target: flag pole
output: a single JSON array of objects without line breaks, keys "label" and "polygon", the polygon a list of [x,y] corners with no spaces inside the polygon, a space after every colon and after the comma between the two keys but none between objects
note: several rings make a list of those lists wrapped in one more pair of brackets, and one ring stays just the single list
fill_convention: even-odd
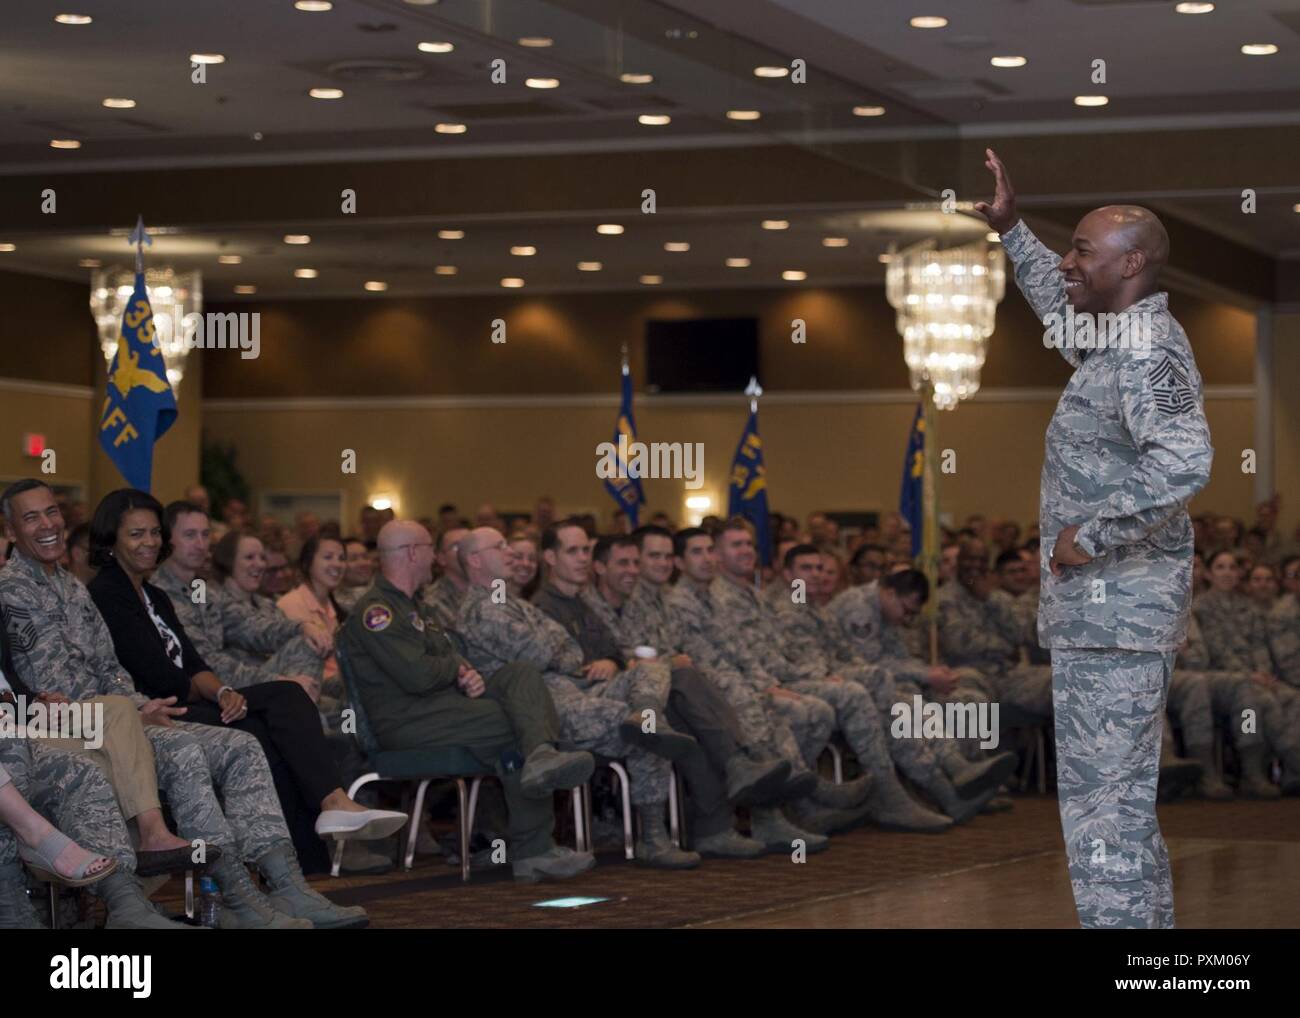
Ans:
[{"label": "flag pole", "polygon": [[937,625],[937,588],[939,556],[937,478],[934,461],[938,452],[937,419],[939,412],[933,402],[933,383],[927,383],[923,391],[924,395],[922,406],[924,435],[923,474],[922,568],[930,586],[930,597],[924,609],[928,623],[930,660],[932,664],[939,664]]},{"label": "flag pole", "polygon": [[138,214],[137,223],[129,238],[129,242],[136,246],[136,255],[135,270],[138,275],[144,271],[143,250],[145,245],[152,245],[152,238],[148,235],[143,222],[142,214]]},{"label": "flag pole", "polygon": [[[764,393],[755,376],[751,376],[750,382],[744,391],[750,398],[750,410],[752,415],[757,413],[759,397]],[[756,592],[761,590],[762,568],[762,549],[756,549],[758,553],[755,564],[754,579],[754,587]]]}]

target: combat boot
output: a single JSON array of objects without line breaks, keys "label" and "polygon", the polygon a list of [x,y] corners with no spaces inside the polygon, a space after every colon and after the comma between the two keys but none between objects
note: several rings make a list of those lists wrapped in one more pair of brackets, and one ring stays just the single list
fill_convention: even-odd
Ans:
[{"label": "combat boot", "polygon": [[568,789],[584,784],[594,772],[594,758],[588,752],[561,752],[548,743],[536,747],[527,758],[520,773],[521,793],[530,798],[543,799],[550,797],[554,791]]},{"label": "combat boot", "polygon": [[46,928],[32,904],[28,893],[26,876],[21,864],[15,863],[0,866],[0,930],[25,930]]},{"label": "combat boot", "polygon": [[816,774],[809,770],[800,770],[792,774],[778,794],[775,801],[791,801],[805,798],[813,794],[817,787],[820,779]]},{"label": "combat boot", "polygon": [[[689,756],[698,746],[697,740],[692,736],[676,731],[668,722],[661,711],[655,711],[651,708],[641,709],[637,708],[628,713],[620,724],[619,733],[624,742],[640,747],[657,756],[674,762]],[[645,710],[653,711],[655,723],[653,730],[647,732],[644,726]]]},{"label": "combat boot", "polygon": [[696,839],[694,847],[702,858],[755,858],[764,854],[765,848],[763,843],[753,838],[746,837],[733,829],[728,829],[713,835]]},{"label": "combat boot", "polygon": [[160,914],[146,896],[140,884],[133,874],[118,870],[97,883],[93,892],[105,902],[108,913],[105,929],[130,929],[189,930],[202,928],[171,920]]},{"label": "combat boot", "polygon": [[1178,757],[1168,746],[1163,746],[1159,764],[1158,791],[1158,801],[1165,802],[1176,798],[1185,791],[1194,791],[1198,785],[1204,772],[1204,766],[1198,761]]},{"label": "combat boot", "polygon": [[216,864],[208,866],[208,874],[214,878],[221,892],[221,906],[218,913],[218,929],[311,929],[313,924],[305,919],[299,919],[279,912],[253,882],[244,863],[234,857],[233,853],[225,853]]},{"label": "combat boot", "polygon": [[868,801],[870,819],[883,829],[888,830],[927,833],[940,833],[953,825],[948,817],[925,808],[910,797],[899,782],[897,777],[891,769],[888,773],[879,775]]},{"label": "combat boot", "polygon": [[1017,761],[1016,753],[1002,752],[979,761],[968,761],[955,754],[946,755],[943,759],[944,770],[958,796],[965,798],[979,798],[986,790],[999,788],[1015,770]]},{"label": "combat boot", "polygon": [[1232,789],[1224,783],[1215,763],[1213,749],[1211,745],[1200,747],[1187,746],[1188,755],[1202,765],[1203,772],[1196,786],[1196,792],[1200,797],[1217,801],[1231,800],[1235,797]]},{"label": "combat boot", "polygon": [[636,845],[635,854],[637,864],[654,868],[669,869],[692,869],[700,865],[701,857],[696,852],[679,849],[672,842],[666,828],[663,802],[640,808],[642,835]]},{"label": "combat boot", "polygon": [[817,804],[835,810],[851,810],[865,803],[871,791],[873,780],[871,774],[865,774],[853,781],[837,784],[820,777],[812,794],[812,798]]},{"label": "combat boot", "polygon": [[932,796],[944,814],[948,816],[954,825],[965,823],[983,811],[985,806],[999,795],[999,788],[997,784],[986,787],[984,791],[971,798],[963,797],[946,774],[936,772],[924,787],[926,792]]},{"label": "combat boot", "polygon": [[257,861],[257,866],[270,888],[268,899],[276,911],[295,918],[308,920],[314,928],[358,928],[368,925],[369,919],[365,910],[358,906],[343,906],[335,905],[310,887],[301,871],[297,858],[287,844],[280,844]]},{"label": "combat boot", "polygon": [[519,882],[534,883],[547,878],[556,879],[569,879],[591,869],[595,864],[595,858],[591,853],[579,852],[560,846],[553,845],[550,849],[541,854],[512,862],[512,871],[514,879]]},{"label": "combat boot", "polygon": [[829,837],[801,829],[788,821],[777,807],[764,807],[751,809],[751,837],[763,843],[768,853],[789,853],[795,846],[795,841],[801,841],[807,854],[815,854],[829,848]]},{"label": "combat boot", "polygon": [[1260,742],[1245,748],[1239,748],[1239,754],[1241,770],[1240,794],[1247,798],[1269,800],[1281,798],[1281,791],[1270,782],[1268,771],[1270,759],[1267,747]]},{"label": "combat boot", "polygon": [[870,809],[868,805],[861,803],[854,807],[843,809],[826,808],[817,804],[815,800],[805,799],[788,804],[784,809],[788,819],[802,829],[816,834],[827,835],[844,832],[861,825],[867,819]]},{"label": "combat boot", "polygon": [[747,805],[751,803],[769,801],[780,792],[787,782],[791,771],[789,762],[781,759],[751,760],[742,753],[738,752],[726,761],[725,770],[727,800],[734,805]]}]

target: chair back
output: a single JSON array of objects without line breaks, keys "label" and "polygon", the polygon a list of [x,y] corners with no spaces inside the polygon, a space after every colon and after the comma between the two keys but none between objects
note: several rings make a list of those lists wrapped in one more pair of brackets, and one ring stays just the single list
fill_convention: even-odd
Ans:
[{"label": "chair back", "polygon": [[346,652],[340,642],[336,641],[335,652],[341,678],[347,694],[348,706],[353,712],[355,727],[355,737],[362,751],[367,758],[372,758],[380,752],[381,748],[370,727],[360,694],[350,670]]}]

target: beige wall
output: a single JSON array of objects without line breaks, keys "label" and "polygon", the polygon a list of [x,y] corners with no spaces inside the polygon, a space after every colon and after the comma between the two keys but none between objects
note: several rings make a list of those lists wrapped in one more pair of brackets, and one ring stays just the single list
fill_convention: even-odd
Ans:
[{"label": "beige wall", "polygon": [[1300,312],[1275,316],[1273,326],[1273,439],[1275,452],[1274,471],[1274,488],[1282,497],[1281,523],[1289,535],[1300,526]]}]

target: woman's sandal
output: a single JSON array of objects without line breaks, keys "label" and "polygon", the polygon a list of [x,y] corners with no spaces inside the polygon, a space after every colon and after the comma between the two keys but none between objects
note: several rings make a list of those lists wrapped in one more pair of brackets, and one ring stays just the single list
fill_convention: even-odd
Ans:
[{"label": "woman's sandal", "polygon": [[[88,853],[88,858],[78,866],[72,876],[66,876],[59,872],[55,862],[59,856],[74,841],[55,828],[34,848],[22,844],[18,846],[19,856],[40,880],[70,887],[81,887],[93,884],[115,872],[118,865],[117,861],[105,856]],[[109,863],[93,874],[87,875],[89,870],[98,863]]]}]

